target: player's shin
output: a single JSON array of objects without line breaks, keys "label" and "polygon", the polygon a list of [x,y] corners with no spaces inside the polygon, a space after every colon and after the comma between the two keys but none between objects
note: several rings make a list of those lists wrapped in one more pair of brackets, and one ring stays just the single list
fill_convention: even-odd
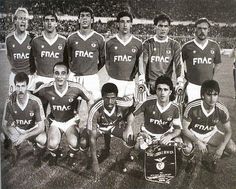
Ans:
[{"label": "player's shin", "polygon": [[46,147],[37,143],[34,149],[34,155],[36,159],[34,163],[34,167],[36,167],[36,168],[41,166],[42,164],[42,160],[44,155],[46,151]]}]

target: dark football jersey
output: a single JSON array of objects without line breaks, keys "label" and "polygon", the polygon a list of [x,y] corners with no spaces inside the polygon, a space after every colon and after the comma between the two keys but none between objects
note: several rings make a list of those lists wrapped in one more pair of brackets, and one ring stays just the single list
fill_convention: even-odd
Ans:
[{"label": "dark football jersey", "polygon": [[179,77],[183,75],[183,65],[181,61],[181,48],[180,44],[176,41],[168,37],[166,40],[160,41],[155,36],[151,38],[144,41],[143,48],[143,58],[145,62],[146,66],[146,80],[149,81],[149,80],[155,82],[158,77],[165,74],[171,78],[172,78],[173,68],[174,65],[176,72],[176,76]]},{"label": "dark football jersey", "polygon": [[192,83],[197,85],[201,85],[205,80],[213,79],[213,72],[214,64],[218,64],[221,63],[221,58],[220,49],[217,43],[211,40],[208,40],[205,46],[201,47],[196,41],[197,40],[192,40],[183,45],[182,54],[183,62],[185,62],[186,66],[186,76],[188,81]]},{"label": "dark football jersey", "polygon": [[61,93],[57,90],[54,82],[50,82],[52,83],[42,85],[36,92],[39,96],[44,98],[45,99],[49,102],[51,108],[51,112],[49,116],[50,119],[55,120],[61,122],[65,122],[69,120],[74,117],[77,112],[77,98],[81,96],[84,100],[88,101],[90,96],[89,94],[80,84],[72,82],[67,82],[67,87],[63,93]]},{"label": "dark football jersey", "polygon": [[25,38],[21,40],[17,38],[17,37],[14,32],[10,34],[9,34],[6,39],[7,55],[9,59],[11,66],[11,71],[14,73],[25,72],[28,76],[30,73],[30,67],[29,58],[31,47],[30,43],[31,43],[32,38],[30,34],[27,31],[25,37]]},{"label": "dark football jersey", "polygon": [[218,102],[216,103],[215,108],[210,112],[208,114],[203,105],[203,100],[199,99],[189,103],[186,108],[184,114],[185,119],[191,122],[189,126],[189,129],[191,129],[196,132],[200,134],[205,134],[213,130],[219,122],[223,123],[223,124],[229,121],[229,113],[227,109],[222,103]]},{"label": "dark football jersey", "polygon": [[30,64],[35,64],[36,68],[37,75],[38,75],[46,77],[53,77],[53,69],[54,65],[58,62],[63,62],[65,59],[66,54],[65,56],[66,50],[65,52],[66,39],[65,37],[58,34],[57,34],[55,38],[51,40],[45,37],[44,33],[42,33],[42,35],[37,37],[32,40],[32,53],[30,56],[34,57],[34,63]]},{"label": "dark football jersey", "polygon": [[93,31],[87,36],[86,37],[82,35],[78,30],[77,32],[73,33],[68,37],[67,42],[67,47],[69,59],[69,63],[71,71],[75,73],[78,76],[80,76],[96,74],[100,68],[104,65],[105,61],[105,42],[104,37],[100,34],[94,31]]},{"label": "dark football jersey", "polygon": [[20,129],[27,130],[34,127],[36,123],[41,121],[45,119],[45,117],[42,105],[41,100],[35,96],[31,94],[28,94],[28,98],[25,105],[20,105],[16,97],[16,93],[13,93],[9,98],[6,103],[6,108],[4,118],[10,125],[14,122],[14,125],[20,128]]},{"label": "dark football jersey", "polygon": [[113,110],[109,113],[104,107],[104,103],[103,99],[98,100],[91,108],[89,112],[88,120],[88,124],[87,126],[88,130],[92,130],[95,126],[95,129],[98,125],[101,129],[106,129],[106,128],[119,126],[119,123],[122,122],[126,122],[127,120],[127,116],[129,115],[133,108],[133,102],[132,100],[130,101],[123,100],[122,98],[118,97],[116,103],[116,105]]},{"label": "dark football jersey", "polygon": [[134,110],[134,115],[136,115],[142,112],[144,113],[144,126],[146,130],[154,134],[162,134],[169,130],[172,126],[177,127],[181,129],[182,127],[180,123],[180,114],[178,106],[172,102],[170,102],[163,110],[157,102],[157,99],[151,99],[146,101],[142,104],[138,105],[135,111]]},{"label": "dark football jersey", "polygon": [[115,79],[129,81],[133,80],[138,70],[139,58],[142,53],[142,43],[139,39],[134,36],[132,36],[125,42],[123,42],[116,34],[116,36],[108,40],[106,44],[106,57],[107,71],[110,77],[114,78]]}]

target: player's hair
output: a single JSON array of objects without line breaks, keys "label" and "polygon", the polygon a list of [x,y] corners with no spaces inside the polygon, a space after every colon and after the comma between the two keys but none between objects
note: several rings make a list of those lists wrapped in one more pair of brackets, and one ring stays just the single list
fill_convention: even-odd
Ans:
[{"label": "player's hair", "polygon": [[23,72],[20,72],[16,74],[14,78],[14,84],[16,84],[16,82],[22,82],[26,81],[27,86],[29,82],[29,78],[27,74]]},{"label": "player's hair", "polygon": [[163,75],[161,76],[160,76],[156,79],[155,84],[155,92],[157,89],[157,85],[161,84],[165,84],[169,86],[169,87],[172,92],[170,96],[170,100],[174,100],[175,98],[175,93],[173,83],[170,77],[166,76],[167,75]]},{"label": "player's hair", "polygon": [[19,8],[18,7],[16,11],[15,11],[13,19],[16,20],[17,18],[18,11],[19,13],[21,11],[26,13],[26,16],[28,19],[29,15],[28,10],[26,8],[20,7]]},{"label": "player's hair", "polygon": [[101,95],[102,93],[102,98],[105,94],[110,93],[115,93],[117,97],[118,93],[118,89],[116,85],[112,83],[106,83],[102,86]]},{"label": "player's hair", "polygon": [[154,25],[156,26],[157,25],[159,21],[167,21],[170,26],[171,22],[171,18],[166,14],[161,14],[159,15],[158,15],[154,18],[153,22],[154,20]]},{"label": "player's hair", "polygon": [[53,67],[53,73],[56,66],[65,66],[68,74],[69,72],[69,66],[63,62],[57,62]]},{"label": "player's hair", "polygon": [[214,80],[206,80],[202,83],[201,88],[201,92],[200,90],[201,97],[206,93],[212,93],[214,91],[218,93],[219,95],[220,91],[220,88],[218,82]]},{"label": "player's hair", "polygon": [[209,27],[211,26],[210,22],[207,18],[203,17],[201,18],[199,18],[195,23],[195,27],[197,27],[197,25],[203,23],[207,23]]},{"label": "player's hair", "polygon": [[55,12],[53,11],[48,11],[43,15],[43,19],[44,21],[46,16],[51,16],[55,18],[56,22],[58,22],[58,18]]},{"label": "player's hair", "polygon": [[79,12],[78,16],[79,15],[78,17],[80,17],[81,12],[89,12],[91,15],[92,20],[94,17],[94,12],[92,8],[88,6],[84,6],[80,8]]},{"label": "player's hair", "polygon": [[133,17],[131,13],[127,11],[123,11],[119,12],[117,16],[117,20],[115,21],[119,22],[121,20],[119,19],[126,16],[130,18],[131,22],[133,22]]}]

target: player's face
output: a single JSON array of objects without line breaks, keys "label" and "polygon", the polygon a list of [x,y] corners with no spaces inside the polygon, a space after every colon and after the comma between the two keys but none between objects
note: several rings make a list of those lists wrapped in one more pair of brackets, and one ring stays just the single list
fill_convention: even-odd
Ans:
[{"label": "player's face", "polygon": [[82,29],[86,29],[91,28],[91,24],[93,23],[93,19],[91,13],[89,12],[81,12],[79,16],[79,21],[81,30]]},{"label": "player's face", "polygon": [[55,65],[54,71],[54,75],[55,81],[57,86],[61,87],[65,85],[68,77],[67,68],[65,66],[61,65],[57,65],[56,67]]},{"label": "player's face", "polygon": [[204,22],[202,23],[201,23],[196,26],[195,33],[196,37],[200,40],[205,40],[207,38],[209,30],[209,26],[208,23]]},{"label": "player's face", "polygon": [[17,95],[19,99],[23,99],[27,92],[27,85],[26,81],[22,82],[16,82],[15,86]]},{"label": "player's face", "polygon": [[169,32],[170,27],[168,21],[159,21],[156,26],[156,35],[158,39],[165,39],[167,36]]},{"label": "player's face", "polygon": [[169,86],[165,84],[158,84],[156,90],[156,92],[158,99],[159,102],[164,102],[162,103],[166,102],[169,102],[169,98],[172,92],[173,91],[171,91]]},{"label": "player's face", "polygon": [[204,104],[206,108],[213,108],[215,105],[218,99],[219,95],[219,93],[215,91],[211,91],[213,92],[208,92],[204,93],[203,98],[202,96]]},{"label": "player's face", "polygon": [[129,34],[132,26],[132,23],[130,17],[126,16],[122,17],[121,16],[119,23],[119,31],[123,34]]},{"label": "player's face", "polygon": [[104,102],[104,107],[108,110],[113,110],[111,109],[115,106],[116,102],[117,96],[115,93],[106,93],[108,94],[104,94],[103,98]]},{"label": "player's face", "polygon": [[44,28],[44,30],[49,33],[51,33],[55,31],[57,26],[57,22],[55,17],[51,15],[49,15],[45,17],[43,22]]},{"label": "player's face", "polygon": [[20,32],[25,32],[28,26],[28,18],[27,14],[23,11],[18,11],[16,15],[15,26],[17,31]]}]

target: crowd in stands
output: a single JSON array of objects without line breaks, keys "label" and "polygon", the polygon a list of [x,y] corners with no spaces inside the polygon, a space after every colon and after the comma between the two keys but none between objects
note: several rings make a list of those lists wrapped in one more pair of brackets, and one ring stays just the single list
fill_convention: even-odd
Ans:
[{"label": "crowd in stands", "polygon": [[[164,12],[168,14],[177,21],[194,21],[200,17],[206,17],[216,23],[211,27],[210,36],[219,42],[222,48],[233,48],[235,40],[236,26],[232,26],[229,24],[225,26],[219,26],[218,22],[231,23],[236,22],[236,15],[234,12],[234,7],[236,7],[236,1],[229,0],[226,4],[224,0],[201,0],[197,1],[191,0],[81,0],[77,1],[71,0],[53,0],[49,1],[45,0],[10,0],[0,3],[0,13],[6,13],[8,16],[0,18],[0,42],[4,42],[7,35],[9,33],[13,30],[12,15],[18,6],[26,7],[29,11],[30,15],[34,15],[33,19],[30,20],[28,30],[38,34],[43,30],[41,14],[42,16],[48,8],[57,12],[58,15],[62,15],[66,14],[73,15],[77,15],[79,8],[83,5],[87,5],[93,8],[96,16],[99,17],[115,17],[118,12],[125,7],[129,9],[136,18],[144,18],[153,19],[154,16],[159,13]],[[194,31],[194,25],[185,25],[179,24],[174,26],[173,25],[169,35],[175,37],[182,43],[193,37]],[[132,32],[136,35],[143,39],[145,39],[156,33],[152,25],[135,24],[137,25],[133,25]],[[107,36],[114,34],[117,30],[116,25],[112,20],[107,23],[102,23],[99,21],[94,24],[94,30]],[[58,27],[58,31],[65,36],[67,36],[77,29],[77,21],[71,21],[60,20]],[[204,4],[204,10],[202,7]]]}]

